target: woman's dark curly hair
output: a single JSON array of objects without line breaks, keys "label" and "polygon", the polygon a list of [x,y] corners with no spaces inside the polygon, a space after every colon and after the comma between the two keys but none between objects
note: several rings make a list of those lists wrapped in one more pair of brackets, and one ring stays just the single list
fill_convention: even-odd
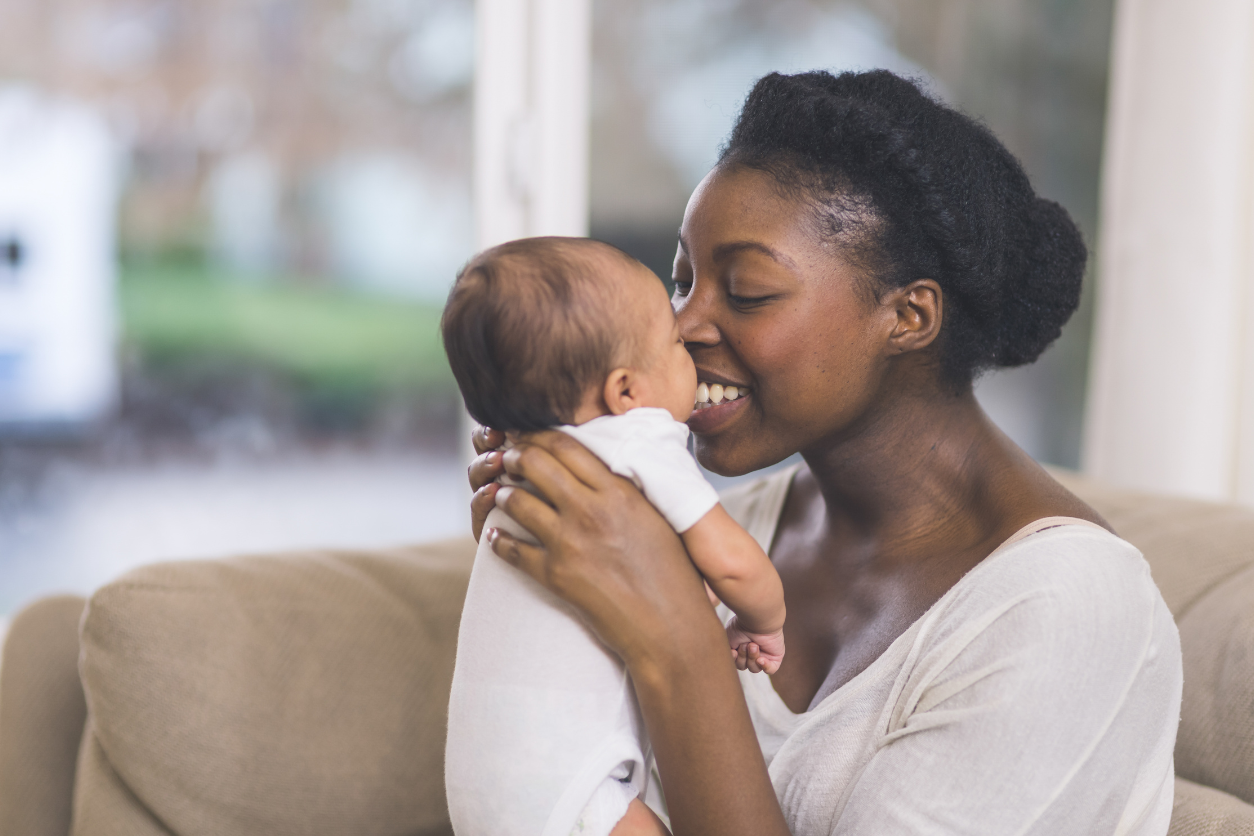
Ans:
[{"label": "woman's dark curly hair", "polygon": [[1078,304],[1087,254],[1080,232],[1061,205],[1038,197],[1019,163],[986,127],[927,96],[916,84],[883,70],[834,76],[826,72],[766,76],[756,83],[720,156],[719,166],[744,166],[770,173],[786,192],[813,200],[825,234],[836,238],[883,289],[903,286],[920,278],[933,278],[942,288],[944,317],[939,343],[942,377],[961,388],[982,370],[1032,363],[1057,337]]}]

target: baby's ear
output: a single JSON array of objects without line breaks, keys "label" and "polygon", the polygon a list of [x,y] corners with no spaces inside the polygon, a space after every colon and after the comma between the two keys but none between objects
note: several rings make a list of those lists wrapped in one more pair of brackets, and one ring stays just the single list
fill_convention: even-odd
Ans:
[{"label": "baby's ear", "polygon": [[633,370],[626,368],[616,368],[606,378],[603,389],[603,398],[606,406],[611,414],[620,415],[640,405],[639,400],[639,393],[635,391],[638,385],[637,376]]}]

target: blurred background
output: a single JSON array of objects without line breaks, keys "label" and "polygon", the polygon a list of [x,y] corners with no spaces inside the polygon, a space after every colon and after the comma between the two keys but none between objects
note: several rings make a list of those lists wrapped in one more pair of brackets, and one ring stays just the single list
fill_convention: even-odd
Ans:
[{"label": "blurred background", "polygon": [[[468,525],[459,401],[438,340],[438,315],[454,273],[475,248],[472,184],[475,5],[465,0],[0,0],[0,619],[39,593],[90,590],[130,566],[153,560],[310,546],[377,546],[462,534]],[[1111,30],[1110,0],[596,0],[592,3],[590,234],[630,251],[666,278],[686,197],[710,166],[752,81],[771,70],[888,68],[923,79],[936,95],[985,121],[1022,160],[1040,192],[1064,204],[1095,244]],[[1039,460],[1071,467],[1079,463],[1095,276],[1090,275],[1085,303],[1056,346],[1033,368],[983,378],[978,394],[998,422]]]}]

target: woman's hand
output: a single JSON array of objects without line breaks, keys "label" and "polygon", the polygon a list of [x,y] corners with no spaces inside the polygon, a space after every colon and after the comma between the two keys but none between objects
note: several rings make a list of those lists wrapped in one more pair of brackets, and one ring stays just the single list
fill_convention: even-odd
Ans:
[{"label": "woman's hand", "polygon": [[[677,534],[631,483],[616,475],[582,445],[564,433],[550,431],[526,435],[517,446],[504,454],[504,467],[511,475],[529,480],[549,501],[551,505],[525,491],[504,487],[495,492],[496,503],[540,541],[540,547],[525,543],[499,531],[487,532],[496,553],[578,608],[599,637],[631,666],[654,658],[658,651],[674,649],[678,637],[721,637],[722,628],[707,602],[705,587]],[[481,473],[491,467],[485,460]]]},{"label": "woman's hand", "polygon": [[[574,439],[559,431],[530,434],[503,456],[505,470],[534,484],[549,502],[518,489],[502,488],[495,492],[497,504],[534,535],[541,545],[531,546],[495,529],[487,532],[495,552],[581,611],[586,622],[627,664],[657,759],[674,833],[678,836],[787,836],[788,831],[772,787],[727,648],[727,636],[708,600],[703,582],[675,532],[632,484],[616,475]],[[624,826],[624,833],[649,832],[647,821]],[[493,466],[485,461],[477,472],[486,474]]]},{"label": "woman's hand", "polygon": [[472,443],[477,455],[468,468],[468,477],[473,493],[471,504],[473,537],[478,541],[487,516],[494,506],[496,493],[499,486],[494,480],[503,473],[502,454],[495,449],[505,443],[505,436],[503,432],[478,425],[472,432]]}]

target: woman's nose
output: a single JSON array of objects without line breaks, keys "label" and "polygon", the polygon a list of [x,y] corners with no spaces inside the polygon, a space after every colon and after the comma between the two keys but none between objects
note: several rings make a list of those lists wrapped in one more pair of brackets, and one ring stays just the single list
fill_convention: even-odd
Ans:
[{"label": "woman's nose", "polygon": [[712,316],[713,310],[711,295],[695,283],[686,297],[676,297],[675,310],[681,339],[690,347],[696,345],[713,345],[720,341],[720,334]]}]

